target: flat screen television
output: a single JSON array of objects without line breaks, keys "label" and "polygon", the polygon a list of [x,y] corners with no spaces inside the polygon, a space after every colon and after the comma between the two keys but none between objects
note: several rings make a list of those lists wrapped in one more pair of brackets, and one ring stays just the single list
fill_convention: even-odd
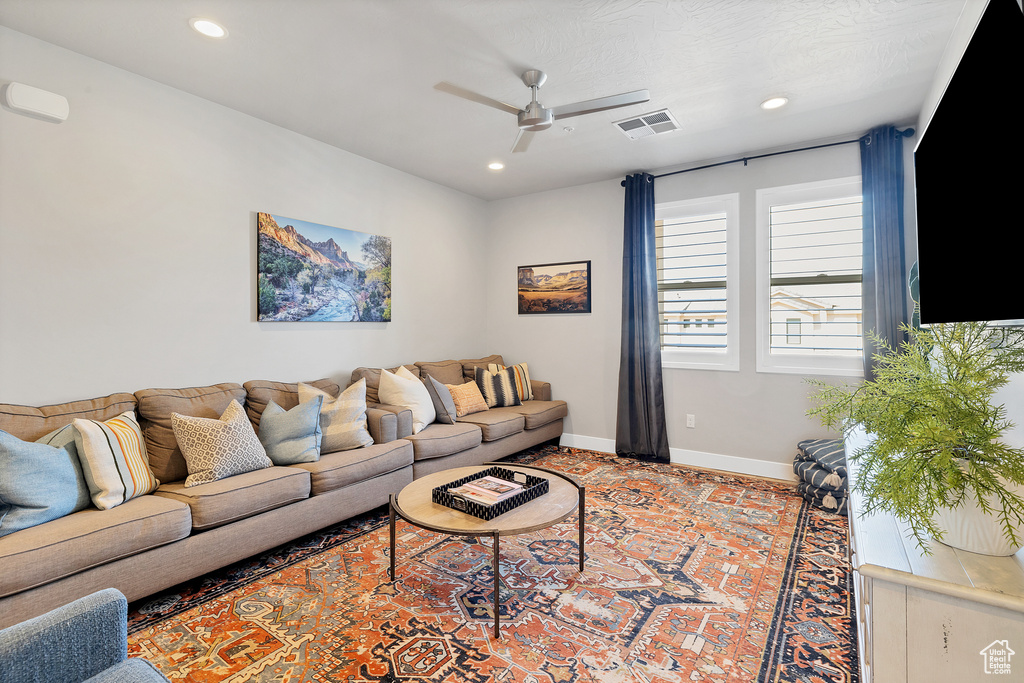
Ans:
[{"label": "flat screen television", "polygon": [[1024,175],[1021,168],[1024,157],[1024,15],[1016,0],[990,0],[970,41],[916,147],[915,160],[920,314],[922,323],[1024,320]]}]

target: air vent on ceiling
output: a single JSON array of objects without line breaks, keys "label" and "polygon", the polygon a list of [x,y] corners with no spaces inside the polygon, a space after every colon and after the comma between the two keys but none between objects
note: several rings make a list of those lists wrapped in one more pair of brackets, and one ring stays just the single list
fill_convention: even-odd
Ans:
[{"label": "air vent on ceiling", "polygon": [[680,127],[678,123],[667,109],[653,112],[615,122],[615,124],[623,134],[633,140],[658,134],[670,132]]}]

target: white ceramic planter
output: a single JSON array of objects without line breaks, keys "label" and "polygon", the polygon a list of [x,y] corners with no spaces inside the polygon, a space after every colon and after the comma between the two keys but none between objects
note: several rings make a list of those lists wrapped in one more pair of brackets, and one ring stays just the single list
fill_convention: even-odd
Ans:
[{"label": "white ceramic planter", "polygon": [[[1012,556],[1024,547],[1024,529],[1019,529],[1017,533],[1020,543],[1012,544],[1006,539],[999,517],[994,514],[986,514],[973,499],[967,499],[959,508],[939,508],[933,518],[937,526],[945,531],[942,543],[955,548],[990,556]],[[1014,493],[1024,498],[1024,487],[1017,486]],[[991,504],[998,509],[998,502],[990,495]]]}]

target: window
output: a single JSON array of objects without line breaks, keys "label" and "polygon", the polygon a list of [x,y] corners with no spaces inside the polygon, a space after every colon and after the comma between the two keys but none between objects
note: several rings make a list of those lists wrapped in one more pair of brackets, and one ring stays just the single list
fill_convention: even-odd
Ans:
[{"label": "window", "polygon": [[862,373],[862,198],[859,178],[854,178],[761,190],[757,194],[758,216],[758,371],[858,375]]},{"label": "window", "polygon": [[725,196],[661,204],[656,207],[656,243],[662,356],[663,366],[738,370],[738,309],[736,291],[738,195]]}]

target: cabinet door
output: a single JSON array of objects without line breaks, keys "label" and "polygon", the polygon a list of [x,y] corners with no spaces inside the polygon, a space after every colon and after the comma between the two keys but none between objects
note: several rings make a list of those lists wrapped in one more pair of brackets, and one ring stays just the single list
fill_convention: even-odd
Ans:
[{"label": "cabinet door", "polygon": [[[871,655],[870,660],[872,680],[882,683],[908,683],[907,610],[907,587],[875,578],[870,580],[870,586],[867,609],[869,614]],[[930,683],[947,679],[940,677],[928,679]]]}]

